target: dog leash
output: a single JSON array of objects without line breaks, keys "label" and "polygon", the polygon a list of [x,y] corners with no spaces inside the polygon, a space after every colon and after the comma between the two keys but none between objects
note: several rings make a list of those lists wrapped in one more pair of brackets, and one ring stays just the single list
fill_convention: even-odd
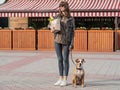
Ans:
[{"label": "dog leash", "polygon": [[70,51],[71,53],[70,52],[71,59],[74,65],[76,65],[73,59],[72,54],[72,50]]}]

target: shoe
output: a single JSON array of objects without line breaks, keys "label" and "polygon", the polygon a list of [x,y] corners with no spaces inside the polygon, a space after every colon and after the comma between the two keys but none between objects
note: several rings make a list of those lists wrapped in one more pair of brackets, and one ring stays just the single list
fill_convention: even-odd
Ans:
[{"label": "shoe", "polygon": [[67,81],[65,80],[63,80],[60,85],[61,86],[66,86],[67,85]]},{"label": "shoe", "polygon": [[57,86],[61,84],[62,82],[62,80],[58,80],[54,85]]}]

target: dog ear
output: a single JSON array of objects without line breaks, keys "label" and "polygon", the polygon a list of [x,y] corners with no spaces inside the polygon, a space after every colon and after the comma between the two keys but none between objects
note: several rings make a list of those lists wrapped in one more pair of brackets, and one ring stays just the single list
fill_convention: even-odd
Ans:
[{"label": "dog ear", "polygon": [[82,63],[85,63],[85,61],[86,60],[82,59]]},{"label": "dog ear", "polygon": [[76,59],[75,62],[78,63],[79,61],[79,59]]}]

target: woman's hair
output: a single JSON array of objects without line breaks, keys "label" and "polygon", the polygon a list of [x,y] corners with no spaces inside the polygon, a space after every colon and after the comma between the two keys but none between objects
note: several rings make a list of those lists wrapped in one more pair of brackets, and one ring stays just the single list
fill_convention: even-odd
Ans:
[{"label": "woman's hair", "polygon": [[[70,15],[70,11],[68,2],[64,1],[61,1],[59,5],[59,7],[64,7],[65,8],[65,12],[64,10],[66,17],[68,17],[69,19]],[[60,16],[63,16],[63,14],[59,9],[59,12]]]}]

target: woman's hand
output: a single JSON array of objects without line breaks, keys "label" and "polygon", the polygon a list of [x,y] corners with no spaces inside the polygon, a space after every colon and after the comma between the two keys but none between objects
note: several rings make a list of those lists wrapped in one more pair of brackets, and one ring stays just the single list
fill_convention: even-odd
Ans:
[{"label": "woman's hand", "polygon": [[51,30],[52,33],[54,33],[54,30]]},{"label": "woman's hand", "polygon": [[51,30],[52,34],[53,32],[54,34],[55,28],[54,26]]},{"label": "woman's hand", "polygon": [[70,52],[74,47],[73,45],[70,45],[69,48]]}]

